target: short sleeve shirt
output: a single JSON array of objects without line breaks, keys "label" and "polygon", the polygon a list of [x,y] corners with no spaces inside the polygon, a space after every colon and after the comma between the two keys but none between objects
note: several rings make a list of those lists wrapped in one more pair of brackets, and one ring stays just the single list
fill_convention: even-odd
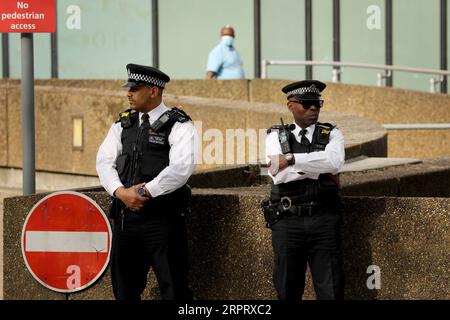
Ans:
[{"label": "short sleeve shirt", "polygon": [[207,71],[211,71],[217,74],[217,79],[243,79],[245,76],[240,55],[238,51],[234,47],[230,47],[220,43],[210,52],[208,58]]}]

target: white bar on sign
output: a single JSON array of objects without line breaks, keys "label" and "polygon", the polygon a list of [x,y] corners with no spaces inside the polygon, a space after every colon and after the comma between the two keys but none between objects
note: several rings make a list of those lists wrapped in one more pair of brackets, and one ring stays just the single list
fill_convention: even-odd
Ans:
[{"label": "white bar on sign", "polygon": [[108,244],[108,232],[81,232],[59,231],[26,231],[26,244],[25,251],[30,252],[107,252]]}]

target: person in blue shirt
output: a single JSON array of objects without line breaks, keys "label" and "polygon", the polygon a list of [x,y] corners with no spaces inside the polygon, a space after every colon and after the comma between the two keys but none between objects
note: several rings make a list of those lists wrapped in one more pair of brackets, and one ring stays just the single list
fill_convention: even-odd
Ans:
[{"label": "person in blue shirt", "polygon": [[221,29],[221,41],[209,54],[208,58],[206,79],[244,79],[245,75],[242,66],[242,61],[239,53],[233,45],[235,34],[233,27],[228,24]]}]

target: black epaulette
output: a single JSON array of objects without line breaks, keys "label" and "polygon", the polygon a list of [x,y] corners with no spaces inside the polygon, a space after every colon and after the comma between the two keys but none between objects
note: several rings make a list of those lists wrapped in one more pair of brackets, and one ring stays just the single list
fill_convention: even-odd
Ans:
[{"label": "black epaulette", "polygon": [[123,128],[127,128],[131,127],[132,123],[132,119],[138,115],[138,113],[132,109],[128,109],[120,113],[119,114],[119,119],[115,122],[117,123],[121,122],[121,127]]},{"label": "black epaulette", "polygon": [[175,120],[175,121],[182,122],[190,121],[192,120],[188,114],[184,111],[183,110],[176,107],[172,107],[171,111],[170,109],[171,114],[171,118]]},{"label": "black epaulette", "polygon": [[336,126],[332,124],[328,123],[322,123],[318,122],[316,123],[317,137],[317,143],[324,145],[328,144],[330,137],[331,132]]},{"label": "black epaulette", "polygon": [[317,126],[332,130],[332,128],[333,130],[336,126],[330,123],[323,123],[317,122],[316,125]]},{"label": "black epaulette", "polygon": [[272,131],[278,131],[283,129],[291,131],[295,129],[295,125],[293,124],[287,124],[283,126],[284,125],[278,124],[280,125],[274,125],[267,129],[267,134],[268,134]]}]

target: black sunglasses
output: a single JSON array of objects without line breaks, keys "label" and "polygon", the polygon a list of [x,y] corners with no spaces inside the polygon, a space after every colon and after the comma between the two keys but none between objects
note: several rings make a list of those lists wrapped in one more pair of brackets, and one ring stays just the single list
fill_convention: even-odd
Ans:
[{"label": "black sunglasses", "polygon": [[318,99],[302,99],[300,100],[289,100],[290,102],[294,102],[302,105],[304,109],[308,109],[312,106],[314,105],[315,106],[318,108],[322,108],[324,104],[324,100]]}]

